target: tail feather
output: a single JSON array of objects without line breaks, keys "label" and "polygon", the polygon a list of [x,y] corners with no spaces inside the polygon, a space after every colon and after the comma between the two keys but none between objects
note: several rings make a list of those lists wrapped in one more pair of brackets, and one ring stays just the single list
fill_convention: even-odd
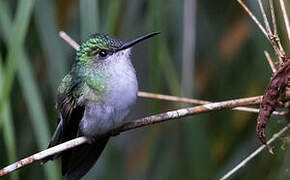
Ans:
[{"label": "tail feather", "polygon": [[[48,146],[48,148],[52,147],[63,142],[62,133],[62,121],[60,121],[54,133]],[[42,165],[43,164],[50,160],[53,160],[59,157],[60,153],[57,153],[59,154],[48,156],[50,157],[45,158],[42,160],[41,161]]]},{"label": "tail feather", "polygon": [[101,139],[91,144],[84,144],[70,150],[63,152],[61,156],[62,162],[62,174],[66,176],[67,180],[77,180],[79,179],[89,171],[89,170],[95,163],[101,154],[109,139],[109,137],[108,137]]},{"label": "tail feather", "polygon": [[[46,163],[49,160],[53,160],[61,156],[62,164],[62,173],[66,178],[68,180],[78,180],[87,173],[97,160],[101,154],[109,139],[109,137],[106,137],[96,141],[94,141],[90,144],[84,144],[57,154],[56,155],[52,155],[42,160],[42,164]],[[62,118],[62,116],[60,113],[60,119],[59,123],[49,144],[48,148],[59,144],[65,142],[78,136],[78,128],[79,120],[83,115],[83,108],[73,110],[73,117],[70,124],[65,124]]]}]

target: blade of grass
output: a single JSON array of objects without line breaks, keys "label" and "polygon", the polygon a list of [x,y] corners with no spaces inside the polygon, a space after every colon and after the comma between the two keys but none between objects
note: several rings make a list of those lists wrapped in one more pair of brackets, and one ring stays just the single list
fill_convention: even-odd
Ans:
[{"label": "blade of grass", "polygon": [[196,18],[196,1],[194,0],[185,0],[184,3],[183,24],[183,33],[182,60],[182,91],[182,95],[185,96],[189,97],[193,95],[193,88],[194,70],[195,50],[195,46]]},{"label": "blade of grass", "polygon": [[[20,78],[20,83],[23,90],[25,94],[25,99],[28,103],[29,112],[32,120],[33,127],[35,131],[37,139],[36,138],[38,145],[39,149],[45,149],[49,141],[49,135],[46,116],[44,110],[43,103],[38,92],[39,92],[32,74],[32,71],[28,63],[28,59],[25,53],[21,47],[20,52],[20,56],[22,59],[20,62],[18,71],[18,78]],[[1,26],[3,33],[4,40],[7,42],[9,41],[8,37],[10,36],[10,30],[12,27],[11,18],[5,4],[0,1],[0,10],[1,14],[0,23],[1,25],[5,24],[7,26]],[[57,172],[58,167],[56,163],[50,163],[44,167],[46,172],[47,177],[50,179],[60,179],[60,178]]]},{"label": "blade of grass", "polygon": [[22,52],[23,56],[24,55],[22,59],[19,63],[19,67],[22,69],[18,71],[18,77],[20,82],[26,82],[24,83],[20,83],[21,87],[23,91],[24,97],[28,105],[29,112],[31,113],[31,117],[34,125],[35,132],[40,149],[45,149],[47,146],[50,138],[49,135],[50,134],[48,130],[47,119],[45,115],[43,104],[40,100],[40,95],[34,78],[33,77],[32,73],[33,71],[26,55]]},{"label": "blade of grass", "polygon": [[54,97],[56,97],[57,90],[56,92],[58,80],[60,80],[62,77],[64,73],[65,69],[65,59],[62,47],[61,46],[60,40],[58,37],[58,33],[57,29],[55,13],[54,12],[55,8],[52,3],[52,1],[44,0],[40,1],[36,1],[35,16],[37,28],[40,34],[40,38],[44,52],[46,52],[46,54],[48,58],[48,64],[49,78],[51,86],[51,90],[53,93]]},{"label": "blade of grass", "polygon": [[160,62],[163,76],[164,76],[168,86],[169,86],[170,93],[175,94],[180,94],[180,82],[179,77],[177,72],[176,67],[173,62],[171,57],[167,46],[165,45],[168,44],[164,38],[161,38],[161,43],[159,44],[162,44],[160,48],[160,58],[158,59]]},{"label": "blade of grass", "polygon": [[[38,146],[39,149],[43,149],[47,148],[48,143],[50,139],[50,135],[48,126],[47,122],[48,122],[45,112],[44,104],[40,97],[39,90],[36,84],[31,66],[27,57],[23,51],[21,53],[23,57],[19,64],[18,76],[22,90],[24,94],[25,99],[27,103],[32,122],[35,135]],[[46,174],[49,178],[54,180],[61,179],[57,164],[55,162],[46,164],[45,167]]]},{"label": "blade of grass", "polygon": [[[149,45],[148,59],[149,81],[148,85],[150,90],[154,92],[163,92],[163,84],[166,84],[169,88],[169,93],[180,93],[179,84],[178,73],[177,75],[176,67],[173,62],[167,46],[167,43],[165,39],[167,30],[163,29],[162,14],[163,4],[158,1],[151,0],[148,4],[148,26],[149,31],[159,31],[163,33],[160,36],[160,37],[150,40]],[[160,136],[166,132],[164,131],[172,130],[172,126],[165,128],[159,128],[157,132],[154,128],[147,133],[150,137],[150,141],[152,141],[150,147],[152,150],[157,152],[156,148],[159,148],[156,145]],[[155,177],[162,176],[162,172],[166,171],[165,167],[172,167],[177,161],[171,160],[167,166],[163,166],[156,171]],[[150,173],[152,169],[158,168],[154,160],[150,158],[148,165],[147,173]],[[151,103],[150,106],[151,111],[154,111],[160,107],[155,103]],[[182,172],[178,169],[175,173],[175,177],[179,177]],[[164,158],[170,158],[170,154],[166,154],[168,155]],[[165,83],[163,82],[162,76],[164,77]],[[172,179],[175,178],[172,176],[168,176]],[[171,148],[175,147],[168,147],[172,152]],[[175,141],[171,143],[177,143]],[[150,155],[154,157],[154,154]],[[166,150],[169,151],[169,149]]]},{"label": "blade of grass", "polygon": [[[0,75],[4,74],[3,69],[3,62],[2,64],[3,61],[1,53],[1,50],[0,53]],[[2,125],[2,121],[3,121],[1,117],[0,120],[0,133],[1,131]],[[3,76],[0,76],[0,84],[1,86],[3,82],[1,81],[3,81],[1,77]],[[2,88],[3,87],[0,87],[0,91]]]},{"label": "blade of grass", "polygon": [[80,21],[81,27],[80,25],[81,33],[81,39],[84,40],[88,38],[88,35],[95,33],[99,30],[98,23],[99,25],[99,18],[98,14],[97,9],[98,4],[96,3],[99,1],[93,0],[83,0],[81,1],[80,2]]},{"label": "blade of grass", "polygon": [[290,42],[290,29],[289,20],[285,6],[284,0],[280,0],[280,5],[282,13],[284,18],[285,28],[287,31],[288,39]]},{"label": "blade of grass", "polygon": [[[25,100],[26,100],[31,118],[36,139],[39,149],[46,149],[50,138],[49,128],[47,122],[48,122],[47,117],[45,113],[43,101],[41,99],[38,88],[35,81],[29,61],[26,54],[22,51],[21,53],[23,57],[19,64],[18,74],[18,76]],[[46,174],[49,178],[54,180],[61,179],[60,174],[57,169],[59,169],[56,162],[46,164],[45,167]]]},{"label": "blade of grass", "polygon": [[4,4],[2,0],[0,0],[0,8],[1,12],[0,19],[0,29],[1,29],[3,34],[4,34],[3,38],[8,42],[9,40],[8,41],[8,36],[5,36],[5,31],[6,32],[10,32],[10,29],[8,28],[12,28],[12,25],[10,21],[12,20],[10,20],[11,18],[11,14],[8,10],[7,4],[5,2]]},{"label": "blade of grass", "polygon": [[107,22],[106,29],[110,34],[113,34],[116,28],[117,23],[116,22],[118,18],[118,16],[120,9],[121,1],[119,0],[110,0],[109,2],[109,6],[108,10],[106,24]]},{"label": "blade of grass", "polygon": [[[16,160],[16,148],[14,128],[12,122],[12,118],[10,102],[8,100],[3,106],[2,116],[0,118],[0,130],[1,128],[1,121],[3,124],[3,131],[6,148],[6,150],[8,154],[8,159],[9,163],[15,162]],[[3,82],[4,74],[2,60],[3,62],[1,53],[0,52],[0,94],[3,87]],[[18,180],[19,178],[18,172],[14,172],[16,173],[12,173],[10,176],[12,180]]]},{"label": "blade of grass", "polygon": [[156,12],[160,7],[159,3],[154,1],[150,1],[150,7],[151,11],[149,13],[148,19],[150,22],[149,27],[150,31],[161,31],[162,33],[160,37],[155,39],[150,40],[149,53],[149,72],[150,75],[149,80],[150,80],[149,87],[151,87],[153,91],[160,92],[158,91],[161,79],[160,74],[164,75],[166,81],[171,93],[175,94],[179,94],[180,90],[179,88],[180,86],[178,75],[176,67],[172,61],[168,48],[166,45],[167,43],[164,37],[166,36],[165,33],[166,31],[162,29],[161,20],[160,15]]},{"label": "blade of grass", "polygon": [[[15,138],[11,112],[10,106],[9,99],[8,99],[14,77],[14,73],[16,68],[17,61],[19,58],[19,51],[24,40],[24,37],[26,33],[29,22],[30,16],[34,2],[35,1],[29,1],[25,2],[20,2],[17,8],[15,21],[12,27],[12,34],[9,38],[8,43],[8,55],[6,61],[7,62],[5,75],[4,77],[3,67],[1,63],[1,90],[2,88],[0,103],[0,114],[2,114],[1,118],[3,118],[4,134],[5,143],[7,148],[8,155],[8,159],[12,162],[16,160],[16,153]],[[18,179],[18,173],[16,173],[11,176],[12,179]],[[3,5],[2,0],[0,3],[0,8],[3,9],[8,8]],[[10,15],[3,13],[0,15],[3,16],[1,19],[6,18]],[[2,25],[8,25],[9,23],[8,19],[3,21]]]},{"label": "blade of grass", "polygon": [[[159,54],[160,56],[159,48],[161,45],[160,40],[156,38],[150,40],[149,45],[150,43],[149,50],[149,77],[149,85],[150,91],[155,92],[160,92],[161,86],[161,74],[159,68],[160,70]],[[150,30],[161,29],[160,14],[159,15],[160,2],[154,0],[150,0],[149,3],[149,11],[148,18],[149,24],[148,22],[149,28]],[[152,104],[152,109],[156,108],[156,104]]]},{"label": "blade of grass", "polygon": [[[14,127],[12,123],[12,119],[11,106],[9,102],[7,102],[7,103],[3,105],[3,108],[1,118],[3,122],[3,131],[6,148],[7,154],[8,152],[8,157],[9,163],[15,162],[16,160],[16,149],[15,134]],[[10,176],[12,180],[16,180],[19,179],[19,175],[17,171],[16,172],[11,174],[11,176]]]},{"label": "blade of grass", "polygon": [[[186,156],[188,159],[188,167],[187,167],[189,177],[196,179],[209,179],[211,172],[203,173],[202,169],[204,170],[208,168],[210,169],[210,158],[208,157],[209,151],[209,144],[205,142],[209,142],[209,139],[207,135],[206,121],[199,117],[194,117],[194,121],[186,121],[183,127],[184,133],[184,137],[186,144],[185,148],[187,153]],[[180,51],[182,52],[182,81],[181,86],[182,90],[181,95],[188,97],[192,97],[194,94],[193,83],[194,81],[195,49],[196,21],[196,0],[185,0],[183,6],[183,45]],[[188,117],[188,119],[192,119],[193,117]],[[195,148],[198,146],[200,148]],[[194,137],[194,140],[191,138]]]},{"label": "blade of grass", "polygon": [[[11,31],[11,35],[9,36],[8,47],[8,55],[5,62],[7,62],[6,68],[5,66],[6,71],[3,90],[1,94],[0,105],[0,115],[3,106],[7,100],[9,96],[11,89],[12,83],[14,78],[15,70],[17,66],[17,64],[20,58],[20,53],[21,46],[22,46],[29,22],[34,3],[34,0],[29,0],[25,1],[20,1],[17,7],[15,20],[12,26]],[[3,2],[1,0],[0,5],[1,6],[2,6]],[[0,8],[4,9],[2,8],[4,7],[0,7]]]}]

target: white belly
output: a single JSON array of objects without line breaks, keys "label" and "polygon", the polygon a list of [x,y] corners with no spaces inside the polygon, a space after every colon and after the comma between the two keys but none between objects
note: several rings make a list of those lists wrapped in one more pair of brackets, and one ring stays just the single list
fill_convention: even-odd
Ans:
[{"label": "white belly", "polygon": [[107,84],[107,91],[105,96],[102,101],[94,102],[89,102],[86,106],[85,110],[84,115],[80,123],[80,129],[82,134],[86,136],[97,136],[106,133],[112,129],[121,126],[122,122],[125,117],[129,113],[131,106],[135,103],[137,95],[138,90],[138,86],[134,68],[133,67],[130,62],[125,62],[124,60],[117,63],[110,67],[110,71],[111,75]]}]

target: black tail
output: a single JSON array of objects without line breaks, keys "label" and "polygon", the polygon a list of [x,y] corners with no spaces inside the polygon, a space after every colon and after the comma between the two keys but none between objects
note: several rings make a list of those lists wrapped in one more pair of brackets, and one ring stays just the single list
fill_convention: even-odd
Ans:
[{"label": "black tail", "polygon": [[108,137],[101,139],[91,144],[84,144],[70,150],[66,151],[61,154],[62,164],[62,174],[65,175],[67,180],[77,180],[79,179],[89,171],[89,170],[95,163],[101,154],[103,150],[109,139],[109,137]]}]

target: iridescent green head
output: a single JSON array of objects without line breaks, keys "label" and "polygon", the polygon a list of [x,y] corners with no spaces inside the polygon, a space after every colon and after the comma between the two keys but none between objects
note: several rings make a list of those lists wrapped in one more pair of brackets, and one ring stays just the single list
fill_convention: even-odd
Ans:
[{"label": "iridescent green head", "polygon": [[120,40],[113,36],[106,34],[102,34],[98,33],[90,36],[90,38],[81,44],[80,48],[77,52],[77,61],[87,64],[89,64],[91,60],[103,60],[107,58],[117,52],[131,47],[137,43],[149,38],[160,33],[154,32],[137,38],[131,41],[124,43]]}]

